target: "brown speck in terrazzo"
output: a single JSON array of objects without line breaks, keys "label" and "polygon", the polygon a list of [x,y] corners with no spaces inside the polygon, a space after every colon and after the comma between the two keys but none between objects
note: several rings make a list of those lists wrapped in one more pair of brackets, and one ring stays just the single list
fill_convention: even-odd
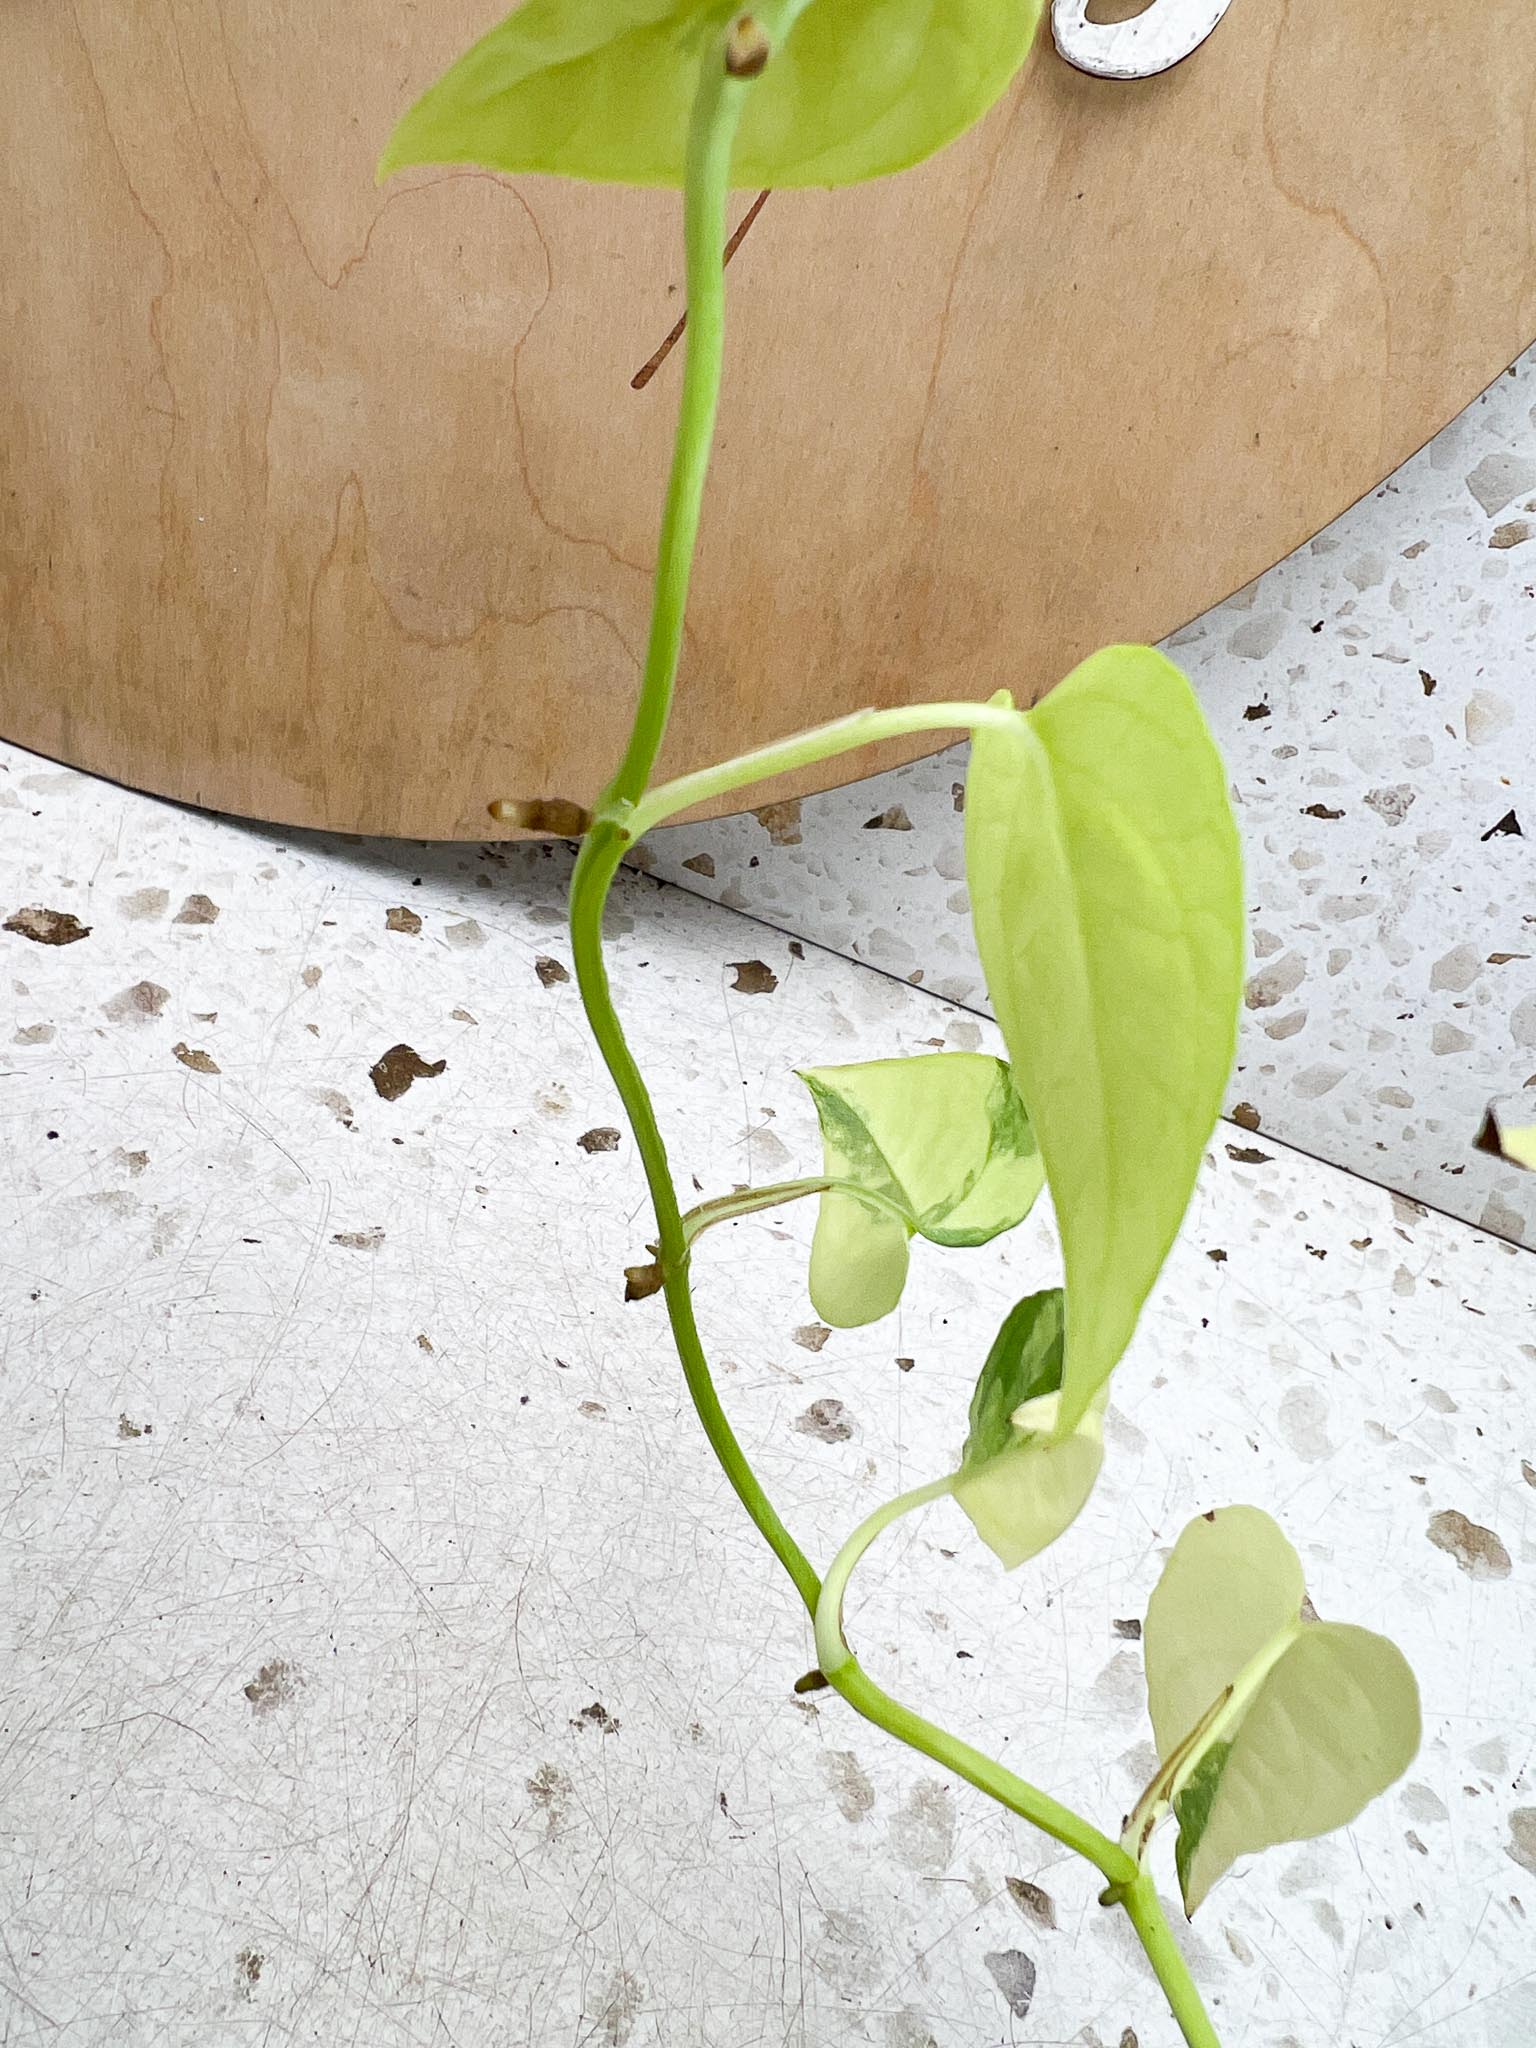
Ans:
[{"label": "brown speck in terrazzo", "polygon": [[1321,820],[1335,821],[1346,815],[1341,808],[1331,808],[1319,802],[1302,808],[1301,814]]},{"label": "brown speck in terrazzo", "polygon": [[137,1022],[159,1016],[169,1000],[169,991],[157,984],[144,980],[122,991],[101,1005],[103,1013],[114,1022]]},{"label": "brown speck in terrazzo", "polygon": [[119,908],[124,917],[132,921],[151,920],[163,915],[169,904],[169,892],[163,888],[147,887],[133,891],[119,900]]},{"label": "brown speck in terrazzo", "polygon": [[1488,543],[1490,550],[1510,550],[1522,545],[1531,538],[1533,529],[1530,521],[1518,519],[1501,523],[1491,534]]},{"label": "brown speck in terrazzo", "polygon": [[1206,1255],[1207,1259],[1216,1264],[1227,1263],[1228,1255],[1224,1248],[1212,1248],[1207,1250]]},{"label": "brown speck in terrazzo", "polygon": [[753,815],[767,833],[772,844],[780,846],[791,846],[802,844],[801,821],[801,803],[796,798],[766,805],[756,808]]},{"label": "brown speck in terrazzo", "polygon": [[1272,715],[1271,708],[1268,702],[1261,702],[1245,707],[1243,715],[1245,720],[1250,722],[1267,719]]},{"label": "brown speck in terrazzo", "polygon": [[1036,1980],[1036,1968],[1030,1957],[1022,1951],[1016,1949],[985,1954],[983,1961],[1014,2017],[1021,2019],[1027,2016],[1032,2002]]},{"label": "brown speck in terrazzo", "polygon": [[350,1130],[355,1129],[353,1108],[347,1097],[338,1090],[327,1088],[314,1090],[314,1100],[329,1110],[343,1127]]},{"label": "brown speck in terrazzo", "polygon": [[182,1064],[193,1071],[207,1075],[217,1075],[221,1073],[220,1067],[206,1050],[190,1047],[183,1041],[178,1041],[172,1048],[173,1056]]},{"label": "brown speck in terrazzo", "polygon": [[1241,1101],[1232,1108],[1230,1120],[1241,1128],[1250,1131],[1257,1131],[1261,1124],[1261,1114],[1254,1105]]},{"label": "brown speck in terrazzo", "polygon": [[1123,1640],[1138,1641],[1142,1639],[1143,1627],[1140,1619],[1133,1617],[1113,1620],[1112,1626],[1115,1636]]},{"label": "brown speck in terrazzo", "polygon": [[1526,1485],[1536,1489],[1536,1465],[1525,1459],[1521,1459],[1521,1472]]},{"label": "brown speck in terrazzo", "polygon": [[369,1077],[376,1091],[383,1099],[393,1101],[404,1095],[416,1079],[437,1077],[446,1070],[446,1058],[428,1063],[408,1044],[400,1043],[388,1049],[369,1070]]},{"label": "brown speck in terrazzo", "polygon": [[1054,1930],[1058,1926],[1054,1901],[1049,1893],[1033,1882],[1015,1877],[1006,1877],[1005,1882],[1010,1899],[1026,1917],[1043,1929]]},{"label": "brown speck in terrazzo", "polygon": [[685,869],[696,873],[707,879],[714,879],[716,872],[715,863],[712,856],[706,853],[702,853],[684,860],[682,865]]},{"label": "brown speck in terrazzo", "polygon": [[1524,836],[1522,827],[1515,810],[1511,808],[1480,836],[1480,843],[1487,843],[1496,837],[1513,836]]},{"label": "brown speck in terrazzo", "polygon": [[73,914],[35,906],[27,906],[18,910],[5,920],[3,929],[39,944],[51,946],[62,946],[77,942],[89,936],[93,928],[83,924]]},{"label": "brown speck in terrazzo", "polygon": [[317,986],[322,977],[323,970],[319,966],[311,965],[305,967],[301,972],[300,979],[305,987],[311,989]]},{"label": "brown speck in terrazzo", "polygon": [[854,1428],[842,1402],[834,1398],[823,1398],[812,1402],[806,1411],[796,1418],[792,1426],[796,1432],[812,1436],[821,1442],[832,1443],[849,1440],[854,1435]]},{"label": "brown speck in terrazzo", "polygon": [[580,1147],[589,1154],[611,1153],[617,1150],[620,1142],[620,1132],[614,1127],[594,1127],[581,1134],[577,1141]]},{"label": "brown speck in terrazzo", "polygon": [[284,1660],[276,1659],[261,1666],[254,1678],[241,1689],[251,1705],[253,1714],[263,1717],[291,1703],[299,1686],[304,1683],[303,1674]]},{"label": "brown speck in terrazzo", "polygon": [[51,1023],[38,1023],[21,1027],[13,1034],[13,1042],[19,1044],[44,1044],[52,1041],[56,1034],[56,1027]]},{"label": "brown speck in terrazzo", "polygon": [[1233,1162],[1248,1165],[1258,1165],[1272,1162],[1273,1155],[1265,1154],[1256,1147],[1241,1147],[1228,1143],[1225,1148],[1227,1155]]},{"label": "brown speck in terrazzo", "polygon": [[778,978],[761,959],[728,963],[734,972],[732,991],[748,995],[772,993],[778,987]]},{"label": "brown speck in terrazzo", "polygon": [[125,1412],[118,1417],[117,1434],[120,1439],[129,1440],[141,1439],[154,1433],[152,1423],[137,1424]]},{"label": "brown speck in terrazzo", "polygon": [[264,1954],[246,1946],[235,1957],[235,1990],[238,1997],[249,2000],[255,1985],[259,1982],[265,1960]]},{"label": "brown speck in terrazzo", "polygon": [[831,1336],[830,1326],[818,1322],[797,1327],[793,1333],[793,1341],[799,1346],[811,1352],[819,1352]]},{"label": "brown speck in terrazzo", "polygon": [[1507,1855],[1523,1868],[1536,1876],[1536,1807],[1514,1809],[1509,1816],[1510,1839],[1506,1847]]},{"label": "brown speck in terrazzo", "polygon": [[867,831],[878,830],[909,832],[914,829],[909,816],[904,807],[898,804],[865,821],[863,829]]},{"label": "brown speck in terrazzo", "polygon": [[570,971],[558,960],[550,956],[541,956],[535,960],[535,974],[541,985],[547,988],[570,981]]},{"label": "brown speck in terrazzo", "polygon": [[1474,1578],[1502,1580],[1509,1577],[1512,1568],[1508,1551],[1495,1531],[1473,1522],[1457,1510],[1442,1510],[1431,1516],[1427,1531],[1430,1542],[1453,1557],[1461,1568]]},{"label": "brown speck in terrazzo", "polygon": [[916,1362],[915,1358],[908,1356],[898,1356],[895,1361],[898,1370],[904,1373],[908,1373],[914,1370]]},{"label": "brown speck in terrazzo", "polygon": [[429,1337],[424,1333],[418,1333],[415,1341],[418,1348],[428,1355],[435,1355],[435,1348]]},{"label": "brown speck in terrazzo", "polygon": [[375,1251],[384,1243],[386,1234],[382,1226],[373,1226],[355,1231],[336,1232],[332,1236],[332,1242],[341,1247],[361,1251]]},{"label": "brown speck in terrazzo", "polygon": [[207,926],[215,923],[220,915],[220,908],[203,892],[193,892],[187,896],[172,922],[181,926]]},{"label": "brown speck in terrazzo", "polygon": [[386,909],[385,922],[386,930],[413,936],[421,933],[423,922],[421,916],[407,906],[397,906]]}]

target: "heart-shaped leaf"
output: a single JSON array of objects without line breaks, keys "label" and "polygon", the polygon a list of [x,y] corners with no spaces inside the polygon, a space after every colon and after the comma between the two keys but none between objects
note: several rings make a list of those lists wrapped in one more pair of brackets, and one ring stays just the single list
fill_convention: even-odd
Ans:
[{"label": "heart-shaped leaf", "polygon": [[1149,1693],[1160,1755],[1167,1766],[1139,1811],[1168,1798],[1178,1824],[1177,1867],[1187,1913],[1192,1913],[1239,1855],[1322,1834],[1346,1824],[1402,1774],[1417,1751],[1421,1729],[1417,1685],[1402,1653],[1384,1637],[1351,1625],[1305,1620],[1300,1562],[1278,1528],[1260,1510],[1238,1507],[1200,1518],[1180,1536],[1149,1606],[1145,1634]]},{"label": "heart-shaped leaf", "polygon": [[[739,9],[712,0],[528,0],[458,59],[403,117],[383,153],[380,176],[411,165],[467,161],[505,172],[550,172],[583,179],[680,186],[689,116],[702,58]],[[969,127],[1004,90],[1029,52],[1041,0],[847,0],[765,0],[751,9],[773,51],[748,100],[733,163],[733,183],[754,186],[830,186],[871,178],[919,162]]]},{"label": "heart-shaped leaf", "polygon": [[1108,1388],[1102,1390],[1078,1425],[1065,1437],[1054,1437],[1063,1364],[1064,1304],[1062,1291],[1054,1289],[1021,1299],[1003,1323],[980,1373],[970,1407],[970,1430],[952,1493],[988,1546],[1010,1570],[1047,1548],[1070,1525],[1092,1493],[1103,1459],[1102,1423]]},{"label": "heart-shaped leaf", "polygon": [[801,1072],[816,1105],[823,1138],[826,1177],[868,1189],[872,1201],[839,1189],[822,1194],[811,1258],[809,1285],[812,1301],[822,1319],[835,1327],[857,1327],[891,1311],[900,1299],[908,1267],[908,1242],[914,1231],[944,1246],[978,1246],[1022,1220],[1043,1186],[1043,1169],[1030,1127],[1003,1062],[982,1054],[941,1053]]},{"label": "heart-shaped leaf", "polygon": [[967,867],[977,943],[1018,1089],[1031,1114],[1061,1230],[1068,1302],[1068,1339],[1059,1426],[1070,1430],[1120,1358],[1184,1213],[1231,1067],[1244,964],[1240,854],[1221,761],[1187,680],[1151,648],[1118,647],[1090,657],[1033,710],[975,733],[965,806]]}]

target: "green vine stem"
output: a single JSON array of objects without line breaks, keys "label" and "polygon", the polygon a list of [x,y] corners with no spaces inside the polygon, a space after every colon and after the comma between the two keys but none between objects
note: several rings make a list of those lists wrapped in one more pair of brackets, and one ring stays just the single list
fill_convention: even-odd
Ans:
[{"label": "green vine stem", "polygon": [[629,1119],[653,1204],[664,1299],[683,1374],[708,1442],[749,1515],[787,1572],[816,1625],[823,1672],[840,1693],[864,1717],[1089,1858],[1109,1880],[1106,1898],[1125,1905],[1191,2048],[1219,2048],[1149,1881],[1125,1851],[1076,1814],[884,1693],[864,1672],[841,1638],[842,1594],[859,1555],[895,1515],[949,1490],[948,1478],[903,1497],[867,1520],[838,1554],[826,1599],[816,1572],[777,1514],[729,1425],[713,1383],[696,1322],[690,1283],[690,1242],[651,1100],[616,1013],[602,949],[603,910],[623,853],[650,825],[713,794],[901,732],[977,726],[1008,713],[977,703],[865,712],[645,792],[664,736],[675,680],[721,376],[725,299],[722,263],[732,147],[751,79],[762,69],[772,37],[785,35],[804,0],[786,0],[762,13],[768,32],[742,15],[704,58],[689,131],[684,208],[688,325],[679,421],[658,546],[651,628],[635,720],[622,761],[583,839],[570,884],[570,933],[577,983],[591,1029]]},{"label": "green vine stem", "polygon": [[1169,1926],[1151,1877],[1125,1849],[1072,1810],[962,1740],[897,1701],[867,1675],[847,1644],[841,1616],[853,1570],[878,1535],[902,1516],[952,1492],[954,1475],[945,1475],[882,1503],[849,1537],[828,1570],[814,1618],[819,1672],[861,1716],[969,1783],[1095,1865],[1108,1882],[1101,1903],[1122,1905],[1136,1930],[1188,2048],[1222,2048]]}]

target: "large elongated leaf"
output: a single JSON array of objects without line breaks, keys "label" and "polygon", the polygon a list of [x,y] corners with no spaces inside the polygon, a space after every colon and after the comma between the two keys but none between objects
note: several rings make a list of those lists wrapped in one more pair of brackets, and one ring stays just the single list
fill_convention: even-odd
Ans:
[{"label": "large elongated leaf", "polygon": [[1149,1696],[1160,1756],[1168,1767],[1151,1793],[1170,1800],[1179,1829],[1176,1863],[1187,1912],[1192,1913],[1236,1857],[1285,1841],[1306,1839],[1346,1824],[1405,1770],[1419,1745],[1420,1717],[1416,1683],[1401,1653],[1386,1639],[1356,1626],[1303,1620],[1304,1591],[1299,1558],[1271,1519],[1252,1507],[1232,1507],[1194,1521],[1181,1535],[1149,1604],[1145,1633]]},{"label": "large elongated leaf", "polygon": [[[381,176],[413,164],[471,162],[506,172],[551,172],[584,179],[681,185],[690,108],[703,53],[738,9],[710,0],[528,0],[458,59],[403,117],[383,153]],[[871,178],[918,162],[970,126],[1004,90],[1030,50],[1042,0],[810,0],[766,0],[751,10],[774,44],[780,21],[794,24],[751,91],[736,150],[732,182],[755,186],[836,185]]]},{"label": "large elongated leaf", "polygon": [[1121,646],[1090,657],[1038,706],[1005,727],[976,733],[967,792],[967,867],[978,948],[1019,1091],[1034,1123],[1060,1225],[1066,1273],[1069,1336],[1059,1426],[1070,1429],[1118,1361],[1183,1216],[1232,1061],[1243,965],[1241,868],[1223,767],[1187,680],[1153,649]]},{"label": "large elongated leaf", "polygon": [[818,1110],[827,1178],[856,1182],[881,1198],[877,1205],[840,1191],[823,1193],[812,1251],[809,1287],[818,1315],[835,1327],[856,1327],[889,1312],[899,1300],[908,1268],[908,1242],[914,1231],[944,1246],[979,1246],[1023,1219],[1043,1185],[1044,1172],[1031,1130],[1003,1062],[981,1054],[941,1053],[801,1072]]},{"label": "large elongated leaf", "polygon": [[1217,1698],[1257,1659],[1268,1643],[1298,1622],[1306,1589],[1300,1559],[1273,1519],[1257,1508],[1237,1504],[1194,1518],[1177,1539],[1149,1602],[1143,1639],[1149,1705],[1159,1758],[1168,1761]]},{"label": "large elongated leaf", "polygon": [[952,1493],[982,1537],[1009,1570],[1045,1549],[1069,1526],[1088,1499],[1103,1461],[1102,1427],[1106,1388],[1072,1432],[1058,1439],[1053,1433],[1060,1397],[1064,1330],[1063,1297],[1059,1288],[1027,1297],[1016,1305],[1002,1325],[980,1373],[970,1408],[970,1431]]}]

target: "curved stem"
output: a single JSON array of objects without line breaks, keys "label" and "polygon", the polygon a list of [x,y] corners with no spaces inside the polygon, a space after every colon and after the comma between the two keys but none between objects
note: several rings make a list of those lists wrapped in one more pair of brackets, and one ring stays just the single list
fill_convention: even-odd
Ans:
[{"label": "curved stem", "polygon": [[910,1220],[899,1204],[881,1192],[853,1181],[836,1177],[809,1177],[752,1188],[745,1188],[702,1202],[683,1214],[682,1225],[688,1243],[712,1225],[813,1195],[840,1191],[910,1228]]},{"label": "curved stem", "polygon": [[1131,1920],[1188,2048],[1222,2048],[1217,2033],[1204,2009],[1200,1994],[1166,1919],[1149,1872],[1141,1871],[1135,1880],[1119,1894],[1119,1901]]},{"label": "curved stem", "polygon": [[965,730],[1015,724],[1019,715],[1009,704],[955,700],[922,705],[862,710],[667,782],[647,792],[624,821],[631,836],[637,839],[669,816],[712,798],[882,740],[922,731]]},{"label": "curved stem", "polygon": [[630,1122],[653,1204],[665,1302],[684,1377],[708,1441],[749,1514],[813,1613],[819,1593],[818,1576],[768,1501],[720,1406],[699,1335],[690,1294],[688,1242],[654,1109],[614,1007],[601,947],[604,905],[629,836],[620,820],[644,787],[663,737],[675,674],[721,372],[724,325],[723,249],[731,149],[748,85],[727,73],[722,48],[717,44],[705,58],[688,140],[685,221],[689,322],[676,446],[658,549],[652,628],[633,732],[622,762],[602,801],[605,809],[584,837],[570,887],[570,932],[576,978],[588,1021]]},{"label": "curved stem", "polygon": [[970,1783],[1059,1842],[1092,1861],[1112,1886],[1129,1886],[1137,1879],[1137,1865],[1125,1851],[1081,1816],[986,1755],[897,1701],[869,1677],[848,1647],[842,1629],[841,1606],[854,1570],[874,1539],[899,1517],[952,1491],[953,1475],[947,1474],[884,1503],[851,1534],[827,1572],[815,1616],[818,1667],[835,1689],[866,1719]]}]

